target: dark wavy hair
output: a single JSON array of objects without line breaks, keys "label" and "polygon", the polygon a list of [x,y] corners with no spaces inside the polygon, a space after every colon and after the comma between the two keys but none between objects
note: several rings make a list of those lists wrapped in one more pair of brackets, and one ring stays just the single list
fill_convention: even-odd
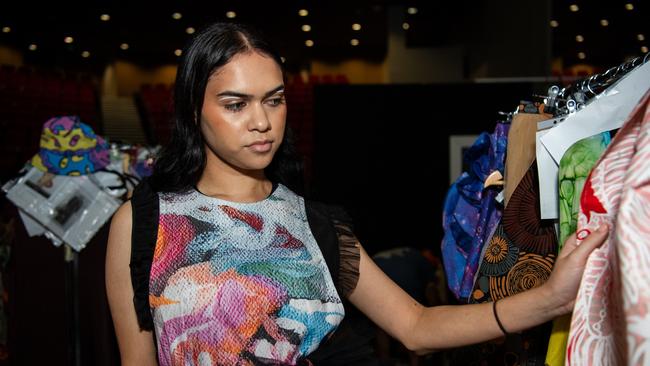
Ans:
[{"label": "dark wavy hair", "polygon": [[[227,64],[236,54],[255,51],[272,58],[280,67],[284,75],[283,64],[279,55],[263,37],[253,27],[231,23],[214,23],[198,33],[185,48],[177,73],[174,90],[174,123],[172,136],[169,142],[162,150],[155,162],[153,175],[148,180],[154,190],[160,192],[183,192],[195,187],[206,165],[206,156],[203,138],[198,120],[201,113],[208,78],[220,68]],[[294,151],[291,131],[287,125],[283,141],[273,159],[265,171],[266,176],[273,182],[282,183],[298,193],[303,193],[301,165]]]}]

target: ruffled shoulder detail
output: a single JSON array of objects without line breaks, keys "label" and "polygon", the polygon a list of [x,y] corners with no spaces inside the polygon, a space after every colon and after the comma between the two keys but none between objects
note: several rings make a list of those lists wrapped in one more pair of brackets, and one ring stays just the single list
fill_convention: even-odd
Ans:
[{"label": "ruffled shoulder detail", "polygon": [[131,258],[130,262],[131,278],[134,294],[133,299],[139,326],[143,330],[153,330],[154,326],[149,301],[149,288],[150,272],[158,233],[159,213],[159,201],[157,193],[152,190],[146,179],[135,188],[131,198],[132,212]]},{"label": "ruffled shoulder detail", "polygon": [[305,204],[310,227],[317,241],[328,267],[340,295],[347,298],[356,287],[359,278],[360,244],[353,232],[352,219],[342,207],[324,204],[317,202],[306,201]]}]

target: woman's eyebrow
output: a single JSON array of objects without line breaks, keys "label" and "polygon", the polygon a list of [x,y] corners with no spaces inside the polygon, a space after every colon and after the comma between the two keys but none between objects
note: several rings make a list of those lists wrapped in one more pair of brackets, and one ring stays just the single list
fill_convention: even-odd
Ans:
[{"label": "woman's eyebrow", "polygon": [[266,93],[265,92],[264,98],[268,98],[268,97],[273,95],[280,91],[283,91],[284,87],[284,85],[280,85],[275,88]]},{"label": "woman's eyebrow", "polygon": [[[243,99],[252,99],[254,95],[239,92],[227,90],[217,94],[218,97],[226,96],[242,98]],[[280,85],[269,91],[264,94],[263,99],[267,98],[271,96],[284,89],[284,85]]]}]

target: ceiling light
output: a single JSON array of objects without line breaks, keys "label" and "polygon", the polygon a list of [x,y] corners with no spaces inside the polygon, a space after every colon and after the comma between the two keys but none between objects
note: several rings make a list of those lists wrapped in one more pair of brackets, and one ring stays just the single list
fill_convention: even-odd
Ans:
[{"label": "ceiling light", "polygon": [[578,58],[582,60],[586,58],[586,54],[583,52],[579,52],[577,56],[578,56]]},{"label": "ceiling light", "polygon": [[179,57],[182,55],[182,50],[180,49],[176,49],[174,52],[175,55]]},{"label": "ceiling light", "polygon": [[73,37],[68,36],[64,38],[64,42],[68,44],[70,44],[74,42],[74,41]]},{"label": "ceiling light", "polygon": [[29,50],[32,51],[38,50],[37,49],[37,45],[35,44],[30,44],[28,47]]},{"label": "ceiling light", "polygon": [[101,14],[100,16],[100,20],[105,21],[109,21],[110,19],[110,15],[108,14]]},{"label": "ceiling light", "polygon": [[352,29],[355,31],[359,31],[361,29],[361,25],[359,23],[356,23],[352,24]]},{"label": "ceiling light", "polygon": [[609,21],[606,19],[602,19],[601,21],[600,19],[600,24],[601,26],[605,27],[609,25]]},{"label": "ceiling light", "polygon": [[402,25],[402,27],[404,30],[408,30],[410,28],[410,24],[408,22],[404,22]]},{"label": "ceiling light", "polygon": [[187,34],[191,34],[195,33],[195,28],[191,27],[187,27],[189,28],[185,28],[187,29],[185,30]]},{"label": "ceiling light", "polygon": [[642,46],[641,48],[641,52],[644,53],[648,53],[648,47],[646,46]]},{"label": "ceiling light", "polygon": [[233,11],[230,11],[226,12],[226,17],[230,19],[232,19],[236,17],[236,13]]},{"label": "ceiling light", "polygon": [[2,32],[4,33],[8,33],[11,32],[11,28],[7,26],[6,26],[2,28]]},{"label": "ceiling light", "polygon": [[83,51],[81,54],[82,57],[84,58],[88,58],[90,56],[90,52],[88,51]]},{"label": "ceiling light", "polygon": [[575,12],[579,11],[579,8],[577,4],[571,4],[569,8],[571,10],[569,11]]},{"label": "ceiling light", "polygon": [[557,28],[559,26],[559,22],[555,20],[551,20],[550,22],[550,26],[554,28]]},{"label": "ceiling light", "polygon": [[407,9],[407,13],[411,15],[417,14],[418,10],[418,9],[414,7],[410,7]]},{"label": "ceiling light", "polygon": [[350,42],[351,45],[354,46],[360,45],[359,44],[359,40],[357,39],[352,39]]},{"label": "ceiling light", "polygon": [[575,39],[577,40],[575,41],[580,43],[584,41],[584,37],[581,35],[576,35]]},{"label": "ceiling light", "polygon": [[125,43],[123,43],[120,45],[120,49],[124,50],[128,50],[129,48],[129,44]]},{"label": "ceiling light", "polygon": [[172,18],[176,20],[178,20],[182,18],[182,14],[178,12],[176,12],[172,14]]},{"label": "ceiling light", "polygon": [[645,38],[644,34],[637,34],[637,40],[640,41],[644,41],[645,39]]},{"label": "ceiling light", "polygon": [[309,14],[308,10],[304,9],[300,9],[298,12],[299,16],[305,17],[306,16]]},{"label": "ceiling light", "polygon": [[625,4],[625,9],[629,11],[632,11],[634,9],[634,5],[632,3],[629,3]]},{"label": "ceiling light", "polygon": [[306,39],[305,44],[307,47],[312,47],[314,44],[313,40],[307,40]]},{"label": "ceiling light", "polygon": [[303,32],[307,32],[311,31],[311,26],[307,24],[304,25],[303,24],[301,28]]}]

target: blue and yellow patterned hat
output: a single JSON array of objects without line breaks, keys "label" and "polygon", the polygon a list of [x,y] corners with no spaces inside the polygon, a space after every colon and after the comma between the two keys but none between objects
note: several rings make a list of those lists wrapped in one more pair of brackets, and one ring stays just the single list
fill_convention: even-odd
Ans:
[{"label": "blue and yellow patterned hat", "polygon": [[40,142],[40,151],[31,159],[31,164],[38,169],[58,175],[66,175],[73,176],[90,174],[105,167],[110,163],[109,146],[103,138],[95,133],[91,127],[84,123],[76,116],[63,116],[49,119],[43,126]]}]

